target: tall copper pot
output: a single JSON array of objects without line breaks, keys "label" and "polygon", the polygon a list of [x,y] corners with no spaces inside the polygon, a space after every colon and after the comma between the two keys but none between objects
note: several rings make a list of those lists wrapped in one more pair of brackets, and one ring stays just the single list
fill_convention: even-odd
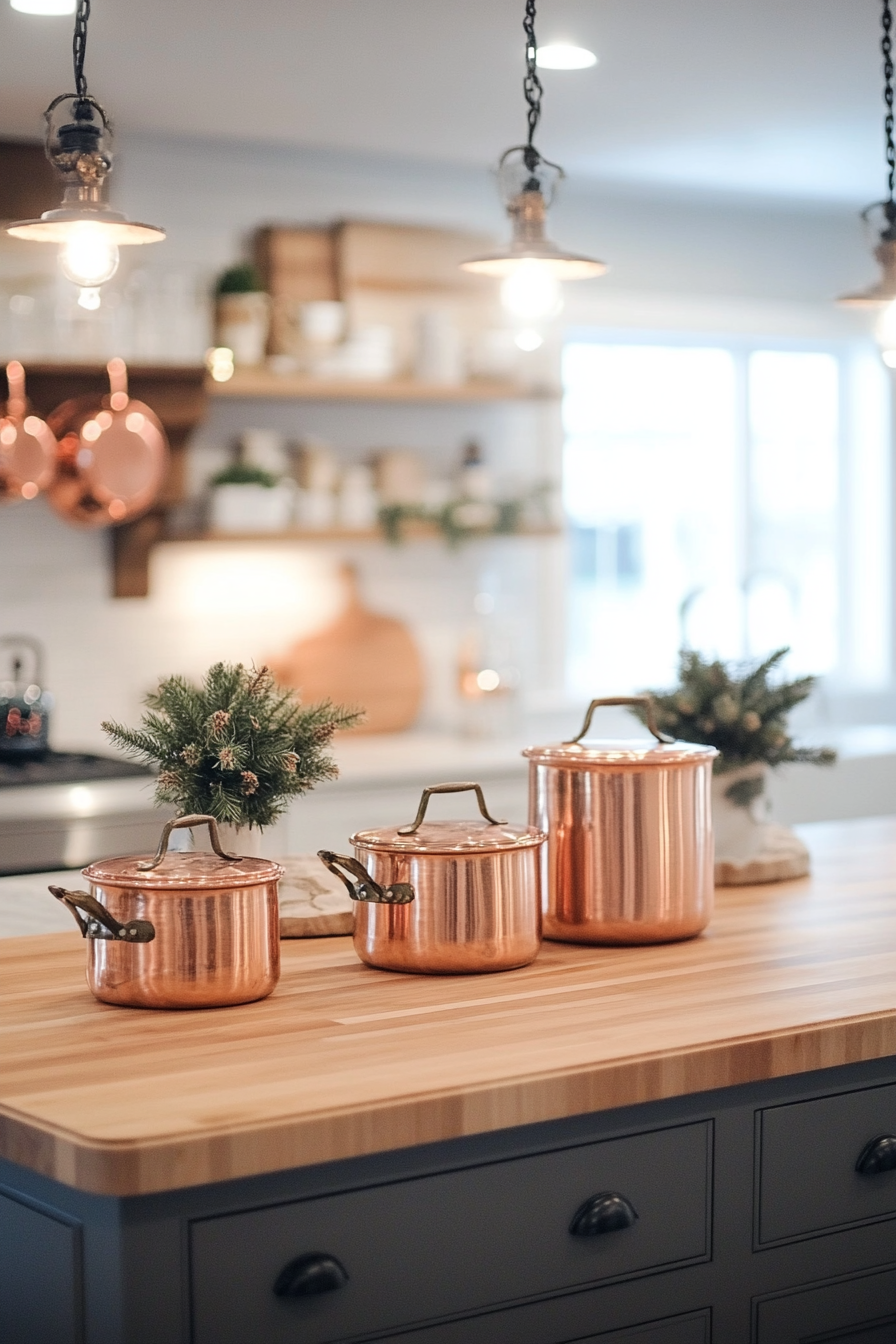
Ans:
[{"label": "tall copper pot", "polygon": [[[82,870],[91,892],[71,892],[55,886],[49,890],[70,908],[87,943],[87,982],[93,995],[104,1002],[126,1006],[169,1009],[203,1008],[240,1004],[268,996],[278,982],[280,965],[278,883],[284,869],[269,860],[231,855],[222,850],[213,817],[189,814],[166,824],[156,855],[105,859]],[[173,853],[166,850],[172,829],[207,824],[214,852]]]},{"label": "tall copper pot", "polygon": [[[359,832],[351,837],[355,859],[321,850],[320,858],[342,879],[357,904],[353,945],[361,961],[387,970],[444,974],[466,974],[509,970],[531,962],[539,950],[541,933],[539,854],[546,836],[534,827],[509,825],[490,816],[479,784],[463,782],[437,785],[424,789],[414,823],[395,828]],[[431,795],[475,790],[484,820],[423,822]]]},{"label": "tall copper pot", "polygon": [[[658,730],[650,697],[617,697],[592,700],[581,733],[569,742],[526,749],[523,753],[529,760],[529,821],[549,834],[543,860],[544,936],[553,940],[601,944],[646,944],[692,938],[708,924],[713,908],[713,845],[710,788],[713,758],[718,754],[714,747],[674,741]],[[585,740],[595,709],[607,705],[643,705],[654,740]]]}]

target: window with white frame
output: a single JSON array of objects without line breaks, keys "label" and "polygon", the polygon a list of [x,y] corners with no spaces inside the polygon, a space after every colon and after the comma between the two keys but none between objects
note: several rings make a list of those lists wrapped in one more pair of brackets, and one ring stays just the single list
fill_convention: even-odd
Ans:
[{"label": "window with white frame", "polygon": [[679,648],[685,645],[727,658],[754,657],[787,643],[790,673],[819,673],[843,693],[884,690],[892,684],[891,584],[892,580],[889,387],[877,353],[865,344],[786,346],[750,341],[679,341],[629,336],[573,340],[564,347],[564,500],[571,527],[569,689],[578,696],[628,691],[673,682]]}]

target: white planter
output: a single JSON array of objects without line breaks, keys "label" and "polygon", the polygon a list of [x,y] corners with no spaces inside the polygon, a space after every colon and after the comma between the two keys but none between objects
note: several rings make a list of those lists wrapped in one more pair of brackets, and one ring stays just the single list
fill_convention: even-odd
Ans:
[{"label": "white planter", "polygon": [[254,532],[276,532],[286,530],[293,521],[295,490],[288,482],[271,487],[254,484],[225,484],[213,487],[210,494],[209,523],[213,531],[229,533]]},{"label": "white planter", "polygon": [[[742,885],[783,880],[803,876],[809,872],[810,863],[808,851],[803,843],[789,828],[768,820],[768,802],[765,788],[769,767],[762,763],[754,763],[712,777],[712,803],[715,844],[715,885]],[[762,781],[762,791],[747,806],[739,805],[726,795],[731,787],[749,781]]]},{"label": "white planter", "polygon": [[217,301],[217,344],[232,351],[236,365],[260,366],[264,361],[270,326],[270,298],[265,292],[220,295]]},{"label": "white planter", "polygon": [[262,832],[259,828],[219,822],[217,827],[218,835],[221,846],[226,852],[244,857],[261,857]]}]

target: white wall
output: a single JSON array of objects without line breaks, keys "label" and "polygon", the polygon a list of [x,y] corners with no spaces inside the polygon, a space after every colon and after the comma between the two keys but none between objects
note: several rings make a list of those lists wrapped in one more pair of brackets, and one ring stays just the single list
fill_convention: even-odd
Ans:
[{"label": "white wall", "polygon": [[[246,580],[232,599],[200,602],[207,551],[165,546],[155,556],[150,599],[114,602],[108,595],[107,536],[71,530],[38,502],[0,512],[0,629],[32,631],[48,648],[47,682],[57,693],[56,746],[102,745],[98,722],[107,715],[133,719],[141,692],[165,671],[196,671],[216,657],[262,658],[321,621],[335,606],[333,553],[239,551],[228,560]],[[613,268],[605,278],[570,295],[565,320],[575,324],[681,326],[800,332],[847,329],[829,301],[832,294],[868,279],[872,269],[855,220],[847,212],[797,209],[720,199],[611,193],[570,183],[552,224],[556,238],[609,259]],[[254,227],[269,222],[324,222],[344,216],[504,230],[489,178],[468,170],[253,145],[135,139],[122,144],[115,198],[132,216],[165,224],[170,240],[139,258],[151,272],[204,286],[239,254]],[[451,718],[453,670],[459,632],[470,617],[473,594],[484,584],[495,590],[517,635],[530,690],[545,698],[560,685],[556,585],[563,561],[553,545],[506,541],[452,555],[431,544],[397,552],[370,548],[357,553],[368,603],[409,621],[421,641],[432,677],[426,721],[443,724]],[[443,465],[452,462],[467,435],[479,435],[502,470],[544,468],[557,448],[557,411],[519,407],[342,407],[218,403],[195,440],[200,475],[246,425],[279,427],[294,437],[314,431],[354,456],[373,446],[417,446]],[[3,249],[0,267],[20,269],[25,263]]]}]

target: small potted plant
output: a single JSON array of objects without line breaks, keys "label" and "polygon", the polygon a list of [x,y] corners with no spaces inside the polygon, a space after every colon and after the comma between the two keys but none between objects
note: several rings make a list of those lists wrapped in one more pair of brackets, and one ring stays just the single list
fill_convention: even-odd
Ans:
[{"label": "small potted plant", "polygon": [[293,483],[252,464],[237,460],[210,479],[209,524],[213,531],[232,533],[283,531],[292,523],[295,503],[295,488]]},{"label": "small potted plant", "polygon": [[144,698],[147,711],[136,730],[111,721],[101,725],[112,742],[130,756],[159,767],[155,797],[158,804],[173,804],[180,814],[211,814],[223,829],[224,845],[240,853],[257,852],[260,832],[285,811],[292,799],[309,791],[317,782],[337,777],[337,766],[326,750],[335,732],[356,725],[363,716],[359,711],[324,702],[303,707],[294,693],[277,686],[270,671],[220,663],[211,668],[198,686],[180,675],[166,678]]},{"label": "small potted plant", "polygon": [[229,268],[219,277],[216,287],[216,314],[217,346],[231,349],[236,365],[258,366],[264,362],[270,326],[270,299],[254,266],[244,263]]},{"label": "small potted plant", "polygon": [[[800,876],[809,871],[809,855],[804,845],[789,828],[770,822],[765,794],[769,771],[787,762],[834,763],[837,754],[829,748],[796,747],[786,725],[789,712],[808,697],[818,679],[809,675],[792,681],[773,679],[789,649],[784,647],[758,662],[735,664],[706,659],[691,649],[680,653],[679,685],[669,692],[653,692],[659,726],[679,739],[716,746],[720,754],[714,762],[713,813],[716,847],[716,882],[720,885],[734,885]],[[643,713],[632,710],[644,722]]]}]

